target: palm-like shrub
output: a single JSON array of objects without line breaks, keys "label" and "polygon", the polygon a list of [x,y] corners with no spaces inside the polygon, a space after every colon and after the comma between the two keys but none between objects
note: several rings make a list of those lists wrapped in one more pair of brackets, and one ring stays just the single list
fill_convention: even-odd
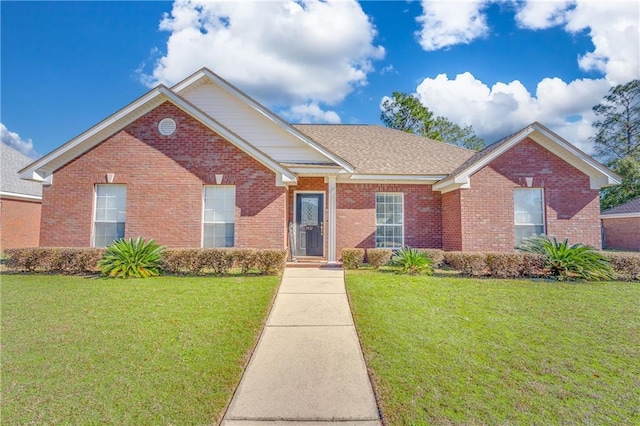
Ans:
[{"label": "palm-like shrub", "polygon": [[425,253],[415,248],[408,247],[404,247],[391,257],[391,263],[392,265],[401,267],[400,273],[413,275],[420,274],[429,275],[433,274],[433,262]]},{"label": "palm-like shrub", "polygon": [[527,252],[541,254],[545,256],[545,265],[550,271],[553,276],[560,280],[569,279],[601,280],[614,278],[613,272],[608,259],[604,255],[593,248],[579,243],[570,245],[567,238],[560,243],[555,237],[551,238],[545,235],[538,235],[524,240],[515,249]]},{"label": "palm-like shrub", "polygon": [[161,256],[163,247],[157,244],[152,240],[146,242],[143,238],[139,237],[136,239],[121,239],[117,240],[107,248],[102,259],[98,264],[103,275],[114,278],[145,278],[159,275],[161,264]]}]

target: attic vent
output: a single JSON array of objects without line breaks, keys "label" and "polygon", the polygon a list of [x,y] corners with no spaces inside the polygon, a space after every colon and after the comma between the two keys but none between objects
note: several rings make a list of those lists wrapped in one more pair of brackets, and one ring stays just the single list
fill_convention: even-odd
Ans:
[{"label": "attic vent", "polygon": [[167,136],[171,135],[175,132],[176,128],[176,123],[173,119],[169,118],[164,118],[159,122],[158,127],[159,132],[163,135]]}]

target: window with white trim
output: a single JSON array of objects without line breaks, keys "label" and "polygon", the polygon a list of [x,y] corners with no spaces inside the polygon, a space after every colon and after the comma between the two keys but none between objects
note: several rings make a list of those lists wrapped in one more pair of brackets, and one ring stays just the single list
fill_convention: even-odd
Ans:
[{"label": "window with white trim", "polygon": [[112,244],[115,240],[124,238],[125,225],[126,221],[126,201],[127,189],[126,185],[120,184],[97,184],[95,187],[95,206],[94,229],[94,238],[93,245],[96,247],[106,247]]},{"label": "window with white trim", "polygon": [[220,247],[234,247],[235,211],[235,186],[212,185],[204,187],[204,204],[203,227],[203,247],[207,248]]},{"label": "window with white trim", "polygon": [[375,243],[377,248],[401,248],[404,244],[404,224],[403,193],[376,193],[376,226]]},{"label": "window with white trim", "polygon": [[545,233],[544,214],[544,197],[542,188],[516,188],[514,191],[514,213],[516,244],[517,245],[524,239],[536,235]]}]

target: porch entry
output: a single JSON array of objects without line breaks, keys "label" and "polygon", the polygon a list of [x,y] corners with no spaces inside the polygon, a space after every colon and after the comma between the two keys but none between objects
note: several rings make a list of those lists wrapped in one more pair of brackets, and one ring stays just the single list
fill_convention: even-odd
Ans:
[{"label": "porch entry", "polygon": [[295,225],[296,239],[295,256],[324,256],[324,193],[296,193],[296,202]]}]

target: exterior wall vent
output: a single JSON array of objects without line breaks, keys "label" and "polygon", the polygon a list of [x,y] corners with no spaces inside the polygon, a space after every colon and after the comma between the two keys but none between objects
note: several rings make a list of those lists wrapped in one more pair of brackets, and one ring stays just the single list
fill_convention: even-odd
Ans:
[{"label": "exterior wall vent", "polygon": [[159,122],[158,127],[159,132],[163,135],[166,136],[172,135],[176,130],[176,122],[171,118],[164,118]]}]

